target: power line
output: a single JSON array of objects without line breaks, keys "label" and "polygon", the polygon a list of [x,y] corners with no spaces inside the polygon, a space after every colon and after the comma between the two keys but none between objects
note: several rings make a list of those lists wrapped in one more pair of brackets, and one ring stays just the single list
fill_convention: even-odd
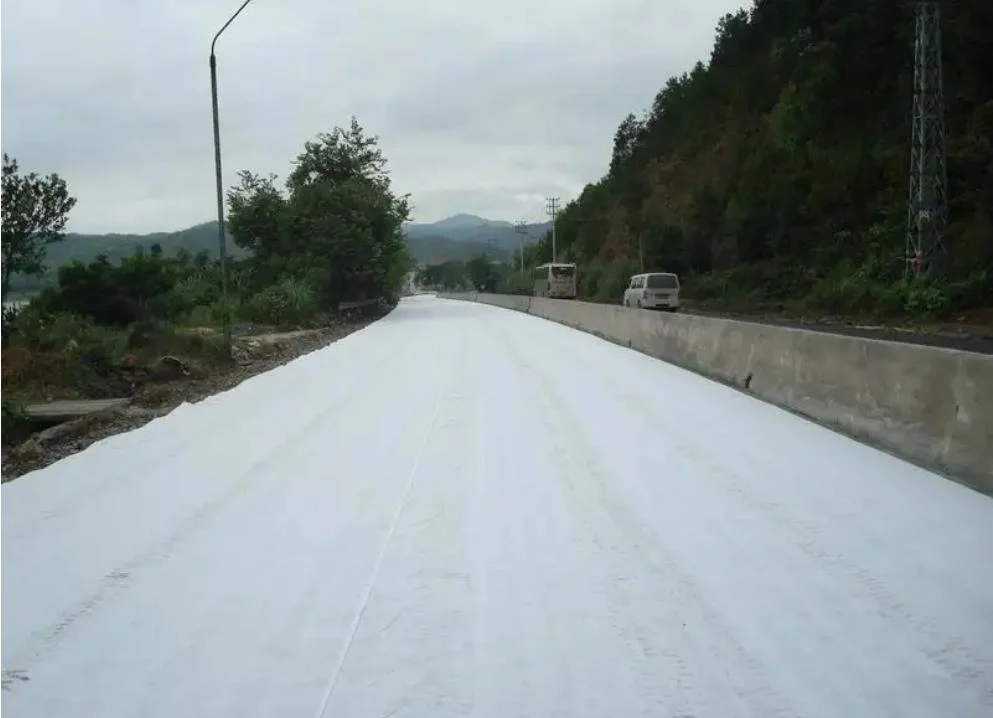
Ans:
[{"label": "power line", "polygon": [[942,62],[940,2],[919,0],[915,5],[914,85],[908,209],[905,255],[907,278],[925,276],[931,271],[936,256],[943,248],[943,237],[948,221],[948,208]]}]

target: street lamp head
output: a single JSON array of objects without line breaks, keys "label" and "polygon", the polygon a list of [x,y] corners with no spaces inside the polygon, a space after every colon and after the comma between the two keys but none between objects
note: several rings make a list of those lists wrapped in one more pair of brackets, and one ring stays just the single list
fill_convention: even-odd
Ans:
[{"label": "street lamp head", "polygon": [[213,37],[210,48],[210,55],[212,59],[212,63],[214,62],[215,48],[216,43],[220,36],[252,0],[244,0],[244,1],[234,14],[229,18]]}]

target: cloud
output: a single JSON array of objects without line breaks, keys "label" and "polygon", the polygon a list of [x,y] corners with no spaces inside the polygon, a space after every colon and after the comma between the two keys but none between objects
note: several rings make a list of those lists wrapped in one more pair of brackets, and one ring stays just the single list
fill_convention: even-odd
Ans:
[{"label": "cloud", "polygon": [[[358,3],[327,3],[316,0],[254,0],[217,43],[225,186],[232,185],[239,169],[285,174],[305,141],[355,115],[368,131],[379,136],[398,191],[411,193],[418,220],[432,220],[463,211],[500,219],[541,218],[545,194],[569,199],[605,172],[615,128],[627,112],[644,110],[667,78],[708,57],[717,18],[741,4],[720,0],[503,0],[499,4],[458,0],[370,0]],[[2,31],[2,145],[28,171],[61,173],[79,200],[69,222],[72,230],[136,232],[177,229],[211,218],[215,210],[208,63],[210,38],[238,6],[238,0],[87,0],[4,0]]]}]

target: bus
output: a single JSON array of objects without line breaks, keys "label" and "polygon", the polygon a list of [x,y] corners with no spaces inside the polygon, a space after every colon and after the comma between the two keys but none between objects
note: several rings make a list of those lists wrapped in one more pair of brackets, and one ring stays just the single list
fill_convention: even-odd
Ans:
[{"label": "bus", "polygon": [[577,280],[576,263],[547,263],[534,268],[534,282],[533,295],[539,297],[574,299],[577,295]]}]

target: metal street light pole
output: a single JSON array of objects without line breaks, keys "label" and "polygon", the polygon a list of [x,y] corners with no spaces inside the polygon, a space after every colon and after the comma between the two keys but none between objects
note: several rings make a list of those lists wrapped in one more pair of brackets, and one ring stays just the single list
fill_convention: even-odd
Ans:
[{"label": "metal street light pole", "polygon": [[210,69],[215,171],[219,255],[221,274],[221,300],[223,335],[226,355],[230,356],[232,348],[228,291],[227,260],[222,171],[220,144],[217,80],[215,45],[220,36],[252,0],[244,0],[241,6],[224,24],[215,35],[211,43],[209,61]]}]

